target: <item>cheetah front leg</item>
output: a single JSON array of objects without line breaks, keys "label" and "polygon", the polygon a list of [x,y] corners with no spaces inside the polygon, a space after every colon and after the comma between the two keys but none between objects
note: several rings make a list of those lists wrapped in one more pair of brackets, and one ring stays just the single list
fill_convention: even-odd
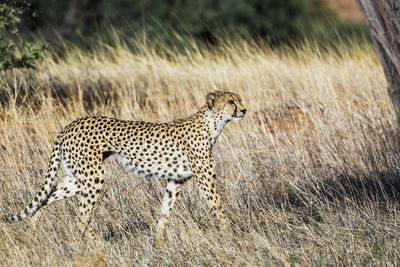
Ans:
[{"label": "cheetah front leg", "polygon": [[199,158],[194,156],[194,161],[191,165],[192,172],[194,171],[196,179],[195,179],[198,186],[201,198],[205,201],[207,205],[215,215],[220,221],[224,229],[228,229],[229,227],[227,220],[220,202],[220,197],[217,193],[215,183],[216,174],[214,168],[214,164],[212,158],[208,157],[203,161],[195,160]]},{"label": "cheetah front leg", "polygon": [[170,213],[175,203],[176,199],[180,192],[183,184],[186,180],[177,181],[170,179],[168,179],[166,190],[164,194],[164,196],[161,209],[161,218],[158,222],[158,229],[159,231],[164,229],[165,224],[168,219],[170,215]]}]

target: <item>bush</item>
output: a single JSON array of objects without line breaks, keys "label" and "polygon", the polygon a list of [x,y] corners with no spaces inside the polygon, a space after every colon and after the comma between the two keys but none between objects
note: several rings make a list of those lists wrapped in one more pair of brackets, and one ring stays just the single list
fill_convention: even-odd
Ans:
[{"label": "bush", "polygon": [[18,4],[14,1],[7,3],[1,3],[0,6],[0,70],[5,70],[13,68],[33,68],[35,61],[42,59],[46,48],[43,46],[39,46],[31,42],[21,41],[16,45],[15,40],[19,39],[19,28],[21,21],[21,17],[29,6],[29,3]]}]

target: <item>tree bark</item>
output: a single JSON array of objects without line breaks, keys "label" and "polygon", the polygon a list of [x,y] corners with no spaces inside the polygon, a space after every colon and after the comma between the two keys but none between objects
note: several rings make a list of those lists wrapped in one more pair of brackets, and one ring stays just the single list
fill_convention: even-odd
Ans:
[{"label": "tree bark", "polygon": [[400,0],[356,0],[358,6],[363,14],[370,29],[373,42],[375,48],[383,67],[384,73],[388,83],[388,92],[393,104],[397,120],[398,129],[400,129]]}]

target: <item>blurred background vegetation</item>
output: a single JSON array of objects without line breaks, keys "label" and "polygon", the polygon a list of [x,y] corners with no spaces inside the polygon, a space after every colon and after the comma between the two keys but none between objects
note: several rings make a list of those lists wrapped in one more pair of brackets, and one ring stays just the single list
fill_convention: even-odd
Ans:
[{"label": "blurred background vegetation", "polygon": [[[368,31],[359,12],[354,0],[194,0],[171,0],[167,1],[149,0],[34,0],[7,0],[1,5],[9,7],[0,11],[0,41],[3,49],[10,49],[10,40],[20,39],[19,47],[32,54],[35,59],[43,50],[20,41],[32,41],[50,44],[52,49],[61,51],[66,41],[83,48],[92,48],[93,40],[111,44],[116,40],[123,41],[133,37],[139,37],[147,40],[156,39],[165,43],[177,44],[187,37],[212,46],[222,40],[218,36],[238,36],[261,40],[272,45],[292,44],[305,39],[327,44],[339,40],[369,39]],[[16,18],[14,28],[5,26],[11,18]],[[19,30],[16,34],[15,26]]]},{"label": "blurred background vegetation", "polygon": [[[274,41],[289,40],[307,34],[316,34],[325,26],[333,31],[350,30],[359,31],[363,29],[362,18],[353,0],[210,0],[171,0],[167,1],[149,0],[115,0],[111,1],[105,0],[30,0],[28,9],[22,25],[25,32],[30,32],[40,33],[43,37],[52,39],[57,35],[73,40],[83,37],[103,36],[106,40],[111,26],[121,34],[141,33],[150,36],[169,38],[175,33],[179,35],[190,35],[195,37],[208,39],[214,34],[222,31],[233,30],[239,33],[248,33]],[[20,5],[24,2],[18,1],[10,1]],[[333,29],[332,25],[337,26],[338,30]],[[35,17],[29,16],[34,13]],[[326,28],[322,32],[326,32]]]}]

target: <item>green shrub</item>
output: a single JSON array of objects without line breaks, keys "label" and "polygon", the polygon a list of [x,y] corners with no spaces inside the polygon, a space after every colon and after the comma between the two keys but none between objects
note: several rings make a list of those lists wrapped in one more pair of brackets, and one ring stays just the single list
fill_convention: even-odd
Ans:
[{"label": "green shrub", "polygon": [[15,42],[20,39],[19,36],[19,27],[21,22],[21,18],[29,5],[28,3],[18,4],[14,1],[0,4],[0,70],[7,70],[13,68],[33,68],[35,61],[42,59],[46,48],[45,46],[40,46],[31,42],[23,41]]}]

